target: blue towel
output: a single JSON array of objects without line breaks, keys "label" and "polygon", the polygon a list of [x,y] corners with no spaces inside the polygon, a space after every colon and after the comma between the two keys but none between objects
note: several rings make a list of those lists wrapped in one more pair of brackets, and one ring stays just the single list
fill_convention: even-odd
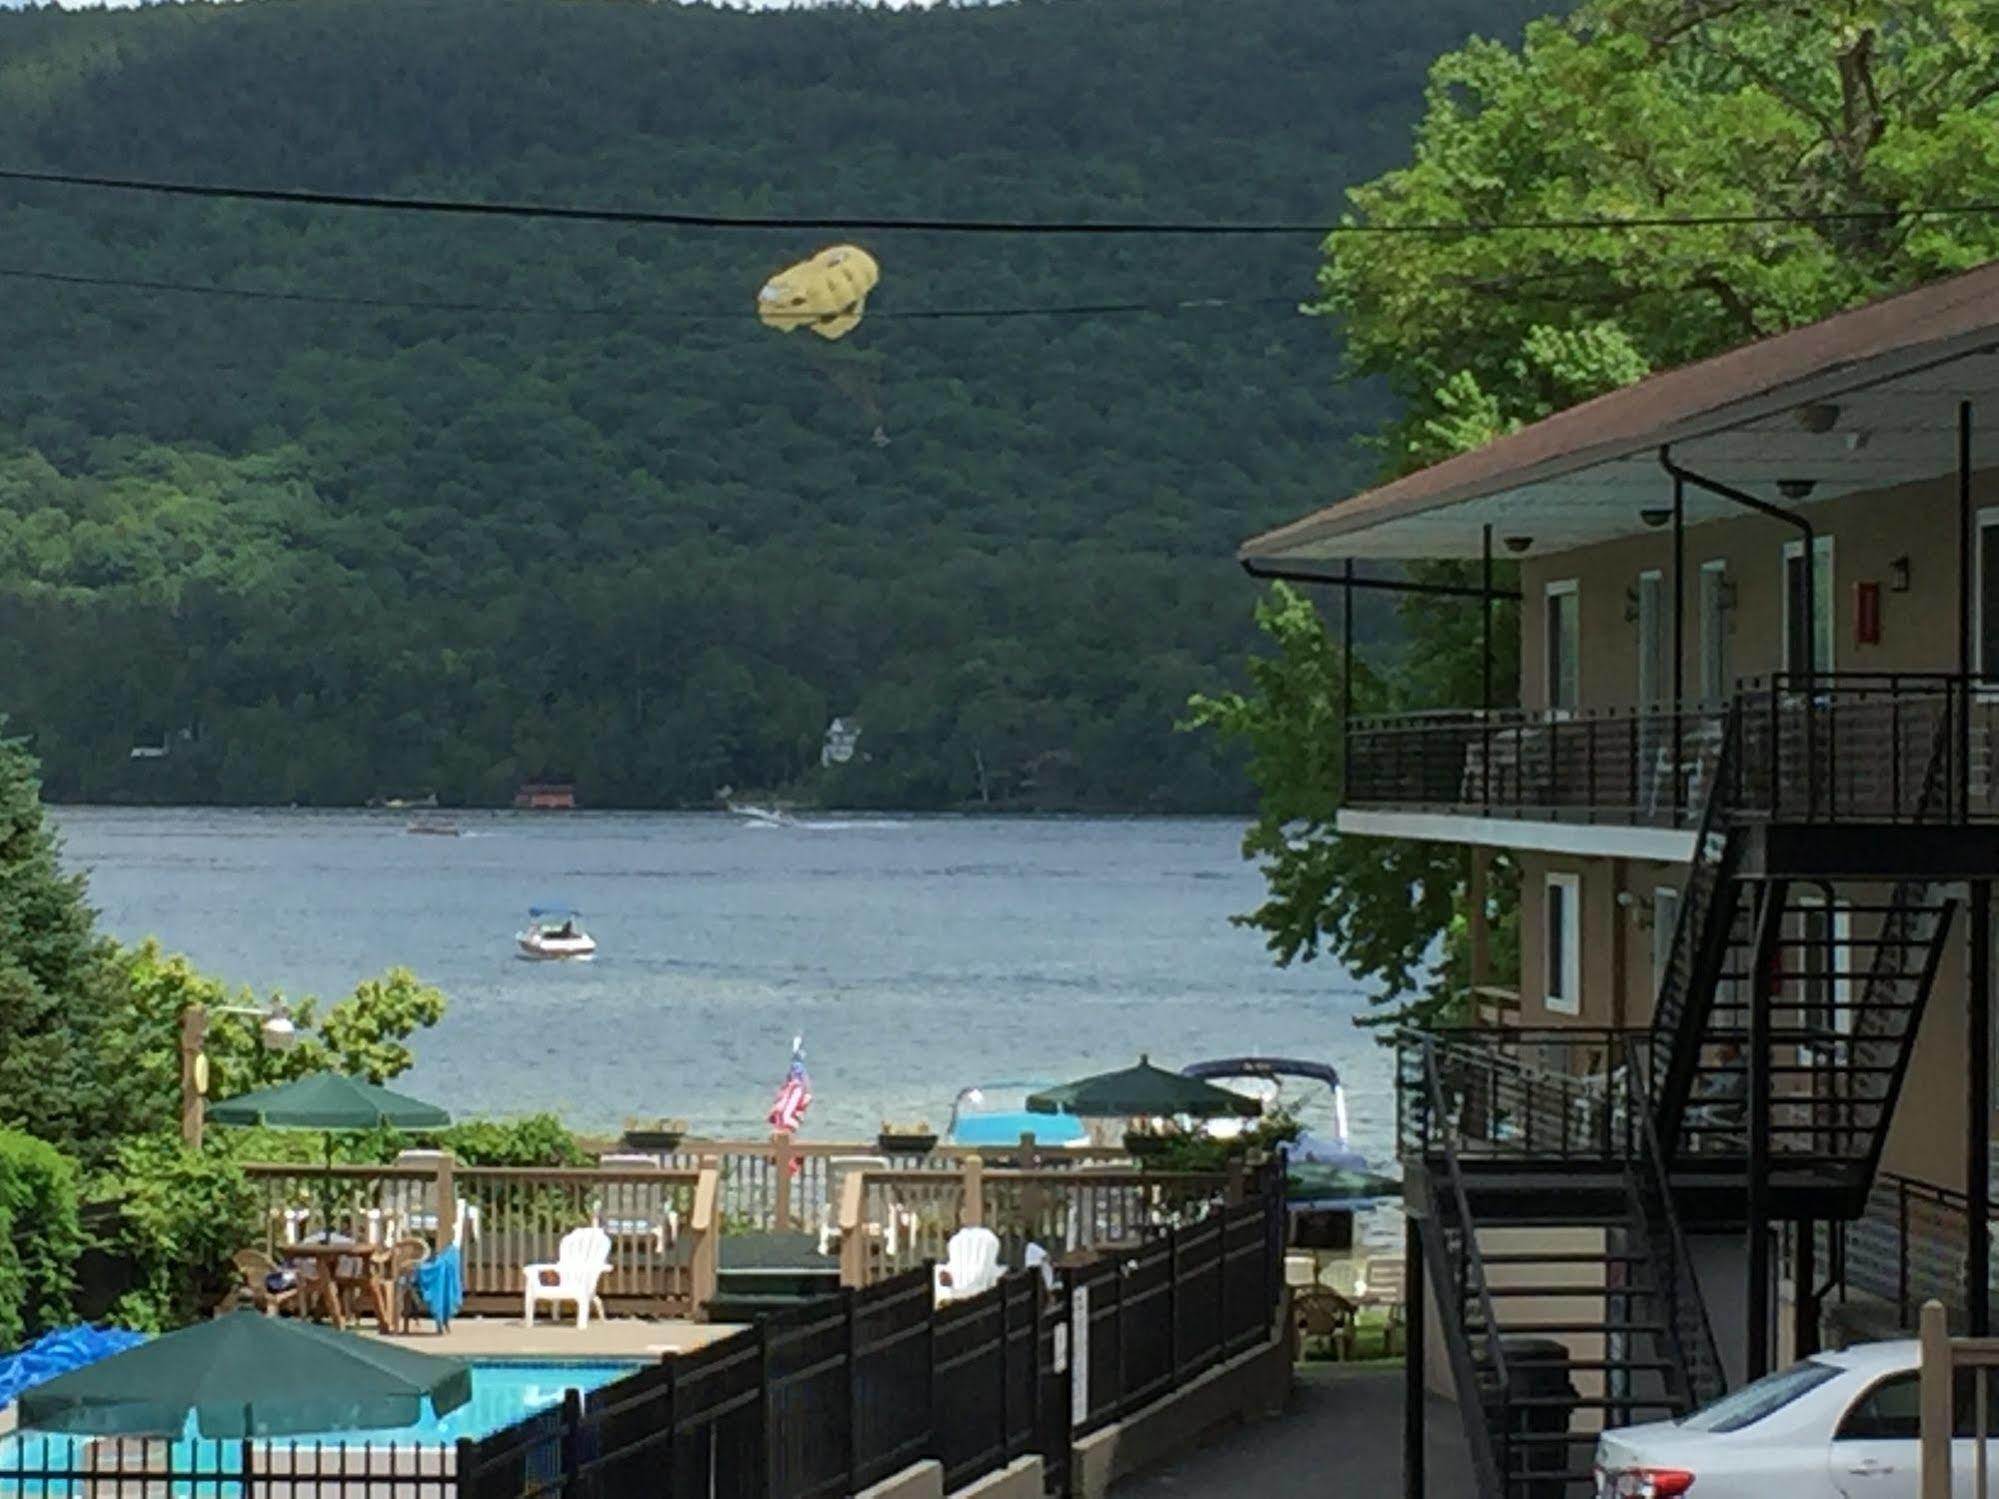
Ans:
[{"label": "blue towel", "polygon": [[411,1273],[411,1280],[418,1297],[440,1326],[445,1328],[464,1302],[461,1252],[455,1243],[419,1265]]},{"label": "blue towel", "polygon": [[80,1325],[51,1331],[15,1354],[0,1356],[0,1408],[4,1408],[23,1391],[66,1373],[124,1351],[146,1340],[142,1335],[127,1330]]}]

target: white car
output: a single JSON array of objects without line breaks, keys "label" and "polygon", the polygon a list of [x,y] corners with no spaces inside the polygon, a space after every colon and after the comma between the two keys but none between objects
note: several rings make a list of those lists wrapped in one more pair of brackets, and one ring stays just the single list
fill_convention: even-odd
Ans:
[{"label": "white car", "polygon": [[[1597,1442],[1594,1489],[1599,1499],[1779,1499],[1919,1499],[1919,1346],[1903,1339],[1819,1354],[1743,1388],[1681,1420],[1637,1425],[1607,1432]],[[1958,1438],[1953,1445],[1953,1499],[1984,1499],[1974,1495],[1968,1373],[1958,1397]],[[1999,1379],[1991,1381],[1986,1432],[1999,1434]],[[1999,1453],[1988,1438],[1987,1463],[1999,1496]]]}]

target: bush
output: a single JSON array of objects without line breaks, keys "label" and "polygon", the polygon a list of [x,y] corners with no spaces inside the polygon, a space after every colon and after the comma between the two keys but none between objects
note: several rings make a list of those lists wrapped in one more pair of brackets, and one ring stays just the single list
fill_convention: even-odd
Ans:
[{"label": "bush", "polygon": [[544,1113],[508,1119],[468,1121],[423,1137],[427,1146],[450,1151],[462,1164],[477,1166],[566,1167],[589,1165],[592,1158],[556,1115]]},{"label": "bush", "polygon": [[142,1331],[162,1331],[198,1320],[226,1296],[236,1280],[231,1255],[260,1238],[260,1200],[231,1154],[221,1151],[190,1153],[175,1136],[149,1135],[129,1139],[117,1150],[114,1181],[116,1220],[104,1248],[129,1263],[133,1286],[112,1309],[113,1320]]},{"label": "bush", "polygon": [[84,1246],[79,1222],[75,1166],[51,1145],[24,1134],[0,1130],[0,1350],[10,1349],[69,1317],[75,1267]]}]

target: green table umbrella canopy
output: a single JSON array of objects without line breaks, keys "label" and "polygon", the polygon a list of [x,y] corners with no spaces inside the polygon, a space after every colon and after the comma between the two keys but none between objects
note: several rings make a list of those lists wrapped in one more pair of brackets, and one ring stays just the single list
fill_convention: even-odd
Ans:
[{"label": "green table umbrella canopy", "polygon": [[35,1387],[19,1396],[19,1421],[26,1428],[91,1436],[184,1435],[190,1416],[203,1438],[241,1438],[406,1427],[423,1419],[425,1402],[440,1416],[464,1404],[472,1395],[469,1365],[305,1322],[241,1311],[173,1332]]},{"label": "green table umbrella canopy", "polygon": [[1116,1118],[1257,1116],[1262,1110],[1257,1100],[1207,1082],[1153,1066],[1143,1055],[1136,1066],[1083,1079],[1028,1096],[1025,1107],[1031,1112],[1085,1117]]},{"label": "green table umbrella canopy", "polygon": [[448,1111],[358,1078],[323,1070],[278,1086],[239,1095],[210,1104],[205,1115],[212,1122],[231,1125],[328,1130],[325,1145],[326,1167],[322,1203],[328,1235],[333,1224],[332,1130],[364,1130],[385,1127],[407,1130],[442,1127],[451,1123]]},{"label": "green table umbrella canopy", "polygon": [[221,1124],[331,1130],[365,1130],[384,1126],[400,1129],[420,1129],[446,1126],[451,1122],[449,1112],[358,1078],[323,1070],[281,1085],[210,1103],[206,1118]]}]

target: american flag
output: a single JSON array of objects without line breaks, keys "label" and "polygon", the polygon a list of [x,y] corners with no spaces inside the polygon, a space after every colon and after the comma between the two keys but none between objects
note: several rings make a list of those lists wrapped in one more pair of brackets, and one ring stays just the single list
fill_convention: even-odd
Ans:
[{"label": "american flag", "polygon": [[812,1100],[809,1078],[806,1070],[801,1038],[794,1038],[791,1060],[787,1075],[780,1087],[767,1119],[773,1129],[789,1134],[797,1130]]}]

